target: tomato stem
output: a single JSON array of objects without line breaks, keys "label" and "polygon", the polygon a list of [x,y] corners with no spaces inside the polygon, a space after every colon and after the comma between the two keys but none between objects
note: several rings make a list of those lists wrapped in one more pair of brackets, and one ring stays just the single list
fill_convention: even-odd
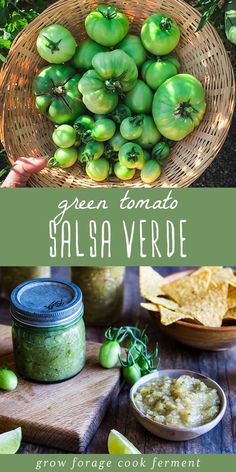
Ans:
[{"label": "tomato stem", "polygon": [[103,15],[105,19],[111,20],[117,17],[117,11],[116,7],[112,6],[108,6],[107,8],[100,8],[99,6],[95,9],[98,11]]},{"label": "tomato stem", "polygon": [[60,51],[59,44],[61,43],[62,39],[58,40],[60,41],[55,42],[49,38],[47,36],[43,35],[44,39],[49,43],[45,45],[47,46],[46,47],[51,50],[51,53],[54,54],[54,52],[59,51]]},{"label": "tomato stem", "polygon": [[172,26],[172,22],[171,18],[163,18],[160,23],[160,28],[161,30],[166,31],[170,30],[171,26]]},{"label": "tomato stem", "polygon": [[118,93],[121,98],[124,98],[124,95],[122,87],[120,81],[116,79],[110,79],[105,81],[105,85],[108,91],[112,92],[113,93]]},{"label": "tomato stem", "polygon": [[193,122],[192,114],[197,112],[197,110],[191,105],[190,101],[186,102],[183,102],[179,104],[174,113],[175,117],[178,118],[188,118],[192,120]]}]

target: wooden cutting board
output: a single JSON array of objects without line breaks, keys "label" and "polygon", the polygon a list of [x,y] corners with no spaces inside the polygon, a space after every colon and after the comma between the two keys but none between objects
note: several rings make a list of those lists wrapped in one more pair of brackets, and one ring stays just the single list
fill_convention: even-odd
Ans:
[{"label": "wooden cutting board", "polygon": [[[92,342],[87,342],[87,364],[81,373],[72,379],[57,384],[38,384],[20,379],[17,389],[12,392],[4,392],[0,389],[0,432],[2,432],[21,426],[23,431],[23,440],[74,452],[84,452],[92,437],[96,431],[112,398],[120,392],[120,370],[116,368],[108,370],[100,367],[98,363],[98,353],[100,344]],[[6,365],[15,369],[12,349],[11,330],[8,326],[0,325],[0,365]],[[104,443],[104,454],[107,447]]]}]

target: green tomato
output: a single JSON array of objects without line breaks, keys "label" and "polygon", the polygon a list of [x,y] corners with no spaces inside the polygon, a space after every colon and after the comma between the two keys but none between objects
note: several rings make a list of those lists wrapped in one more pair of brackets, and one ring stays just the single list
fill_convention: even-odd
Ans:
[{"label": "green tomato", "polygon": [[102,157],[101,158],[95,161],[89,161],[86,165],[86,172],[89,177],[93,180],[98,182],[103,181],[107,179],[109,175],[110,166],[108,160]]},{"label": "green tomato", "polygon": [[161,56],[168,54],[175,49],[179,42],[180,38],[180,30],[176,22],[171,18],[162,12],[158,12],[148,17],[143,24],[141,31],[141,39],[145,48],[150,52],[155,55]]},{"label": "green tomato", "polygon": [[141,135],[136,141],[139,145],[145,149],[151,149],[160,139],[160,134],[151,116],[144,116],[143,127],[143,131]]},{"label": "green tomato", "polygon": [[83,145],[80,146],[78,150],[78,161],[83,164],[84,163],[83,154],[85,147],[84,143]]},{"label": "green tomato", "polygon": [[153,97],[153,93],[151,89],[144,81],[140,80],[138,80],[133,88],[126,94],[125,99],[125,104],[129,107],[132,112],[137,113],[147,113],[151,112],[152,106]]},{"label": "green tomato", "polygon": [[114,46],[124,38],[128,32],[129,26],[128,18],[114,6],[100,5],[95,9],[97,10],[91,12],[85,19],[85,26],[88,36],[95,41],[101,45],[110,47]]},{"label": "green tomato", "polygon": [[39,55],[45,60],[50,63],[59,64],[69,61],[75,53],[76,47],[76,43],[75,39],[68,29],[58,24],[52,24],[42,29],[39,34],[37,40],[36,44]]},{"label": "green tomato", "polygon": [[118,104],[118,105],[115,109],[115,110],[108,114],[109,118],[111,118],[115,123],[120,125],[122,121],[126,118],[131,116],[131,111],[128,106],[127,106],[123,104]]},{"label": "green tomato", "polygon": [[180,64],[177,58],[172,56],[160,56],[156,58],[156,60],[152,59],[147,61],[143,64],[142,71],[142,75],[143,79],[151,88],[155,90],[164,82],[171,77],[175,75],[179,72],[180,68]]},{"label": "green tomato", "polygon": [[135,169],[130,169],[123,165],[119,162],[119,161],[115,163],[114,168],[114,173],[118,179],[126,181],[126,180],[130,180],[134,177],[135,173]]},{"label": "green tomato", "polygon": [[114,122],[108,118],[104,118],[96,120],[93,125],[91,131],[91,137],[97,141],[107,141],[112,138],[112,137],[115,133],[116,129],[116,126]]},{"label": "green tomato", "polygon": [[152,159],[146,162],[145,163],[143,168],[141,171],[140,175],[141,179],[144,183],[148,184],[152,183],[157,180],[161,173],[161,169],[160,164],[156,161]]},{"label": "green tomato", "polygon": [[117,131],[112,138],[108,142],[113,152],[118,152],[123,144],[125,144],[126,140],[123,137],[119,131]]},{"label": "green tomato", "polygon": [[77,134],[75,130],[72,126],[65,124],[66,125],[61,125],[56,128],[53,133],[52,138],[55,144],[59,147],[64,148],[68,148],[72,146],[76,143],[77,138]]},{"label": "green tomato", "polygon": [[83,103],[81,94],[78,90],[78,84],[82,75],[76,72],[75,69],[67,65],[52,65],[44,68],[36,75],[33,81],[33,92],[36,98],[36,106],[39,111],[46,114],[50,120],[57,124],[64,124],[73,121],[76,117],[84,112],[85,108]]},{"label": "green tomato", "polygon": [[75,121],[73,125],[74,128],[79,135],[82,135],[87,131],[91,129],[94,123],[94,119],[89,115],[80,115]]},{"label": "green tomato", "polygon": [[149,161],[151,158],[151,154],[145,149],[143,149],[144,159],[145,162]]},{"label": "green tomato", "polygon": [[138,138],[142,134],[143,128],[143,119],[144,119],[143,115],[136,115],[136,116],[125,118],[122,122],[120,126],[120,132],[124,139],[131,140]]},{"label": "green tomato", "polygon": [[160,165],[162,167],[165,163],[170,153],[170,148],[168,144],[164,141],[161,141],[155,145],[152,150],[152,159],[156,160]]},{"label": "green tomato", "polygon": [[15,389],[16,388],[18,384],[18,380],[16,375],[14,372],[7,368],[1,368],[0,371],[0,389],[7,391],[11,391]]},{"label": "green tomato", "polygon": [[117,46],[117,48],[122,50],[128,54],[129,56],[133,58],[138,68],[139,67],[144,63],[144,62],[146,58],[146,52],[144,47],[140,39],[140,37],[133,34],[128,34]]},{"label": "green tomato", "polygon": [[137,144],[132,142],[127,142],[129,143],[126,143],[120,148],[118,156],[120,163],[124,166],[130,169],[142,169],[144,164],[144,157],[142,148]]},{"label": "green tomato", "polygon": [[96,54],[100,52],[104,52],[108,50],[107,48],[97,43],[89,38],[86,39],[81,41],[76,49],[75,54],[72,59],[71,61],[72,65],[78,69],[87,70],[92,68],[92,60],[95,55]]},{"label": "green tomato", "polygon": [[103,155],[104,151],[104,144],[101,142],[93,141],[91,141],[87,143],[84,148],[81,159],[81,162],[87,162],[92,160],[96,160],[100,158]]},{"label": "green tomato", "polygon": [[140,367],[139,367],[138,363],[134,363],[133,365],[124,367],[122,369],[122,373],[124,378],[128,383],[130,385],[134,385],[141,377],[142,376]]},{"label": "green tomato", "polygon": [[174,141],[178,141],[184,138],[198,126],[205,113],[206,106],[204,89],[199,81],[191,75],[187,74],[178,74],[165,82],[159,87],[154,96],[153,105],[153,117],[157,127],[161,134],[166,138]]},{"label": "green tomato", "polygon": [[104,343],[101,347],[99,353],[99,362],[102,367],[107,368],[111,368],[115,367],[115,366],[119,360],[119,356],[121,356],[121,348],[119,342],[114,340],[114,341],[109,340]]},{"label": "green tomato", "polygon": [[119,98],[119,95],[122,95],[131,89],[136,83],[138,75],[137,67],[133,59],[129,57],[126,53],[120,50],[114,50],[109,52],[99,53],[95,55],[92,61],[93,68],[84,73],[79,83],[79,89],[83,96],[83,101],[87,108],[87,109],[96,114],[107,114],[114,110],[117,106]]},{"label": "green tomato", "polygon": [[72,166],[77,162],[78,156],[78,152],[76,148],[75,147],[71,147],[66,149],[59,148],[55,151],[54,156],[54,158],[61,168],[68,168]]}]

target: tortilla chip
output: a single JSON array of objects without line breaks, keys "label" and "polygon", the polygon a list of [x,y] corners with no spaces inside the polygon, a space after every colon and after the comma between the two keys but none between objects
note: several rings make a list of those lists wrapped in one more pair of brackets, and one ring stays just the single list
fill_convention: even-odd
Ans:
[{"label": "tortilla chip", "polygon": [[205,326],[212,327],[219,327],[222,325],[222,321],[227,310],[227,306],[228,284],[224,282],[216,285],[212,284],[203,298],[195,298],[188,304],[181,306],[181,310],[185,313],[189,313],[198,321]]},{"label": "tortilla chip", "polygon": [[189,314],[184,313],[180,311],[173,311],[165,307],[161,306],[160,307],[161,319],[161,323],[166,326],[167,326],[176,322],[180,320],[188,318],[189,319],[193,319],[191,315]]},{"label": "tortilla chip", "polygon": [[229,285],[228,290],[228,297],[227,301],[228,309],[231,309],[236,307],[236,288],[235,286]]},{"label": "tortilla chip", "polygon": [[145,309],[149,311],[158,312],[159,312],[159,310],[158,306],[152,303],[140,303],[140,306]]},{"label": "tortilla chip", "polygon": [[212,282],[216,284],[219,282],[226,282],[234,284],[236,284],[236,277],[234,273],[232,268],[221,268],[221,269],[212,274],[212,279],[211,277]]},{"label": "tortilla chip", "polygon": [[165,307],[171,309],[169,310],[174,310],[179,308],[179,305],[175,302],[174,301],[163,297],[158,297],[159,296],[155,297],[149,297],[149,301],[152,303],[156,304],[156,305]]},{"label": "tortilla chip", "polygon": [[233,309],[229,309],[224,316],[224,319],[235,319],[236,321],[236,308],[231,308]]},{"label": "tortilla chip", "polygon": [[151,296],[152,297],[156,295],[163,295],[163,290],[162,292],[161,286],[164,282],[165,284],[165,279],[157,272],[151,267],[140,267],[140,275],[139,279],[141,296],[149,300]]},{"label": "tortilla chip", "polygon": [[162,289],[164,293],[174,300],[181,306],[190,303],[193,299],[205,296],[210,283],[211,277],[211,273],[206,267],[184,277],[181,277],[169,283],[162,285]]}]

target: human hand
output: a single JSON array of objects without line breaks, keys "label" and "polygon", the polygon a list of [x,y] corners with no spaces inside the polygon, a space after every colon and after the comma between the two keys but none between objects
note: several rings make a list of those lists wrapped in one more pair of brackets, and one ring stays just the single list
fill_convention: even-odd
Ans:
[{"label": "human hand", "polygon": [[29,178],[31,175],[40,171],[47,165],[47,159],[41,157],[33,158],[29,158],[21,157],[15,162],[6,178],[3,183],[1,187],[4,188],[14,188],[25,187]]}]

